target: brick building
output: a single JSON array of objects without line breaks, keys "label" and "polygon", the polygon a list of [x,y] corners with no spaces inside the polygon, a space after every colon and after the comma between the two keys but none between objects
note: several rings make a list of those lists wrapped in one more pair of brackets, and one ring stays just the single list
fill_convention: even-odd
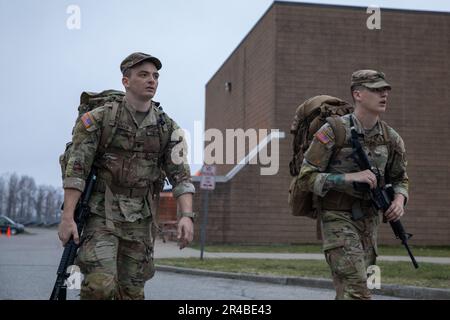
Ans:
[{"label": "brick building", "polygon": [[[370,68],[384,71],[393,87],[385,120],[400,133],[406,144],[409,164],[408,171],[411,183],[410,200],[403,222],[408,231],[414,234],[412,244],[431,245],[450,245],[450,191],[449,187],[450,127],[450,14],[441,13],[382,9],[381,30],[368,30],[366,23],[369,16],[364,8],[280,2],[274,3],[206,85],[206,129],[216,128],[222,131],[229,128],[256,128],[279,129],[287,134],[280,142],[280,170],[276,176],[260,176],[260,165],[248,165],[237,169],[230,165],[218,165],[219,183],[210,198],[207,234],[208,242],[231,243],[316,243],[314,222],[304,218],[291,217],[287,204],[287,192],[291,178],[288,166],[291,156],[292,139],[289,130],[296,107],[307,98],[320,94],[331,94],[351,101],[349,86],[351,73],[355,70]],[[380,231],[380,243],[397,244],[388,226],[384,224]],[[199,189],[195,199],[195,210],[200,213],[202,193]]]},{"label": "brick building", "polygon": [[160,197],[158,213],[159,213],[159,221],[173,221],[177,220],[177,206],[176,201],[173,196],[172,192],[168,191],[163,191],[165,192],[161,192]]}]

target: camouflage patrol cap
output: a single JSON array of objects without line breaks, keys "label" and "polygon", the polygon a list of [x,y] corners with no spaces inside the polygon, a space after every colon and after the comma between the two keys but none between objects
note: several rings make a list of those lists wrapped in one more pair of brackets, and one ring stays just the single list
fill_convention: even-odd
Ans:
[{"label": "camouflage patrol cap", "polygon": [[351,87],[359,86],[363,86],[367,88],[372,89],[386,88],[391,89],[391,85],[386,82],[385,75],[383,72],[379,72],[374,70],[361,70],[354,72],[352,76]]},{"label": "camouflage patrol cap", "polygon": [[139,52],[135,52],[137,53],[133,53],[126,58],[124,60],[121,64],[120,67],[122,74],[124,74],[126,70],[127,70],[144,61],[148,61],[154,63],[154,64],[159,71],[162,67],[162,63],[159,59],[148,54],[143,53]]}]

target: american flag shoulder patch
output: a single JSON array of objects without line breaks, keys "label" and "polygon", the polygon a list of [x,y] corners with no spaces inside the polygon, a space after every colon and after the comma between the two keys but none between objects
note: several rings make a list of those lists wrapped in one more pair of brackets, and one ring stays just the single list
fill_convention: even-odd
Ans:
[{"label": "american flag shoulder patch", "polygon": [[95,121],[90,112],[88,112],[84,114],[81,119],[83,124],[87,130],[88,130],[95,126]]},{"label": "american flag shoulder patch", "polygon": [[335,139],[331,138],[333,137],[332,130],[329,126],[328,128],[322,130],[316,133],[315,137],[323,144],[327,144],[333,141]]}]

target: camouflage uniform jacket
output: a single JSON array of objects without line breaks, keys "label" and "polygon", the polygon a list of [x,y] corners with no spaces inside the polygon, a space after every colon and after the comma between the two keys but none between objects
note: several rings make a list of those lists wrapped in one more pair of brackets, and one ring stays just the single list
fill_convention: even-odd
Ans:
[{"label": "camouflage uniform jacket", "polygon": [[[124,99],[119,108],[117,123],[117,129],[107,149],[102,151],[99,145],[101,138],[102,128],[105,124],[106,105],[95,109],[87,114],[84,118],[77,122],[73,132],[72,149],[67,164],[63,187],[83,191],[92,165],[98,168],[98,175],[97,190],[93,194],[90,201],[91,212],[105,217],[105,209],[107,218],[116,221],[123,221],[132,222],[149,216],[156,211],[151,200],[152,184],[161,177],[161,170],[164,171],[173,187],[173,194],[175,198],[187,193],[195,193],[195,188],[191,182],[190,169],[186,162],[174,164],[171,153],[182,147],[186,153],[186,144],[180,133],[178,125],[166,115],[161,119],[162,111],[154,104],[140,125],[136,120],[134,108]],[[113,191],[117,189],[124,190],[128,188],[138,190],[150,190],[147,194],[132,195],[121,192],[110,192],[110,200],[104,201],[108,194],[108,190],[105,186],[110,186]],[[168,138],[167,143],[163,146],[160,130],[161,126]],[[162,125],[158,125],[158,121],[163,121]]]},{"label": "camouflage uniform jacket", "polygon": [[[355,190],[352,183],[344,182],[344,174],[357,172],[361,171],[351,156],[353,152],[351,142],[350,117],[352,117],[362,145],[373,167],[377,168],[384,178],[387,169],[389,181],[393,186],[395,193],[404,195],[408,200],[408,177],[406,171],[407,162],[405,155],[405,148],[403,140],[395,130],[386,125],[387,133],[383,130],[380,120],[373,129],[366,131],[353,113],[340,118],[345,128],[346,136],[344,145],[339,152],[335,147],[335,137],[332,129],[329,124],[324,125],[317,133],[306,153],[299,177],[301,186],[304,190],[312,192],[323,200],[332,191],[345,194],[351,197],[368,200],[370,195]],[[384,135],[390,136],[387,144]]]}]

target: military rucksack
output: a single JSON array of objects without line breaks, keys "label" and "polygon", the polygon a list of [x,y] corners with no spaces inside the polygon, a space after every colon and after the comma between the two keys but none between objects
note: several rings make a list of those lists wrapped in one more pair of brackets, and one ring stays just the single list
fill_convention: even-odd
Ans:
[{"label": "military rucksack", "polygon": [[[80,104],[78,108],[78,116],[75,123],[78,123],[84,114],[104,105],[109,102],[114,106],[114,112],[108,114],[111,116],[116,116],[118,107],[122,101],[125,95],[123,92],[114,90],[107,90],[100,93],[86,92],[82,92],[80,99]],[[63,181],[65,179],[65,175],[66,169],[70,154],[71,148],[73,143],[69,141],[66,145],[64,153],[60,156],[59,161],[61,167],[62,177]],[[107,126],[103,126],[102,138],[106,136],[104,131]],[[74,132],[75,126],[72,131],[72,135]]]},{"label": "military rucksack", "polygon": [[[125,96],[125,92],[114,90],[107,90],[100,93],[86,92],[81,93],[80,104],[78,108],[78,117],[76,123],[78,123],[84,114],[102,106],[105,107],[101,136],[99,144],[99,152],[101,153],[105,151],[112,141],[118,126],[118,121],[122,108],[119,108]],[[161,146],[165,146],[168,142],[170,137],[167,129],[162,128],[171,121],[163,111],[159,103],[155,102],[154,103],[157,108],[157,115],[158,119],[157,123],[159,131]],[[72,146],[72,141],[66,144],[65,152],[59,158],[62,174],[62,178],[64,181],[66,169]],[[161,176],[154,184],[154,192],[159,192],[163,190],[165,178],[166,178],[165,174],[161,169]],[[73,135],[75,127],[72,132]]]},{"label": "military rucksack", "polygon": [[297,108],[294,120],[290,130],[294,138],[293,143],[293,158],[290,164],[290,172],[293,177],[289,190],[288,202],[291,210],[291,214],[295,216],[305,216],[313,219],[317,219],[317,212],[314,207],[313,193],[307,190],[302,189],[299,183],[298,178],[303,161],[305,153],[309,147],[316,133],[324,124],[329,123],[335,135],[335,146],[336,152],[341,149],[345,142],[346,133],[340,117],[353,112],[353,107],[347,102],[335,97],[324,95],[320,95],[312,98],[304,102]]}]

